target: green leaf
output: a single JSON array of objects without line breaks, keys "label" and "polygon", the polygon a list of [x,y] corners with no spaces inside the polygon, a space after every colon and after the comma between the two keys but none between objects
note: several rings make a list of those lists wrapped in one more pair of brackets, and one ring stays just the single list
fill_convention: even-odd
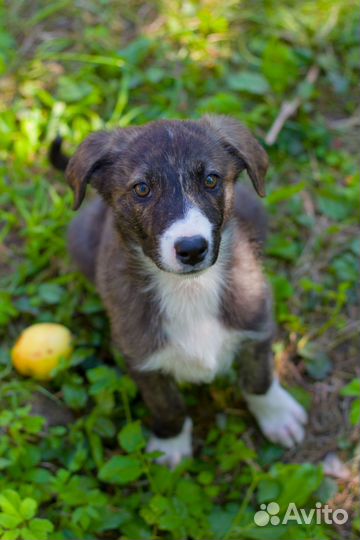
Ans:
[{"label": "green leaf", "polygon": [[29,471],[26,475],[26,481],[36,484],[38,484],[43,485],[48,484],[52,481],[53,477],[52,473],[49,471],[45,469],[38,467],[40,468],[34,468]]},{"label": "green leaf", "polygon": [[133,399],[137,393],[137,387],[133,380],[128,376],[124,375],[119,379],[118,380],[117,385],[120,391],[124,393],[129,399]]},{"label": "green leaf", "polygon": [[283,235],[272,235],[269,240],[266,251],[269,256],[277,257],[286,260],[293,261],[297,259],[300,251],[300,246],[293,239],[289,239]]},{"label": "green leaf", "polygon": [[332,368],[332,364],[330,359],[328,355],[322,350],[318,348],[315,344],[311,343],[307,343],[304,347],[299,348],[298,353],[305,361],[305,365],[308,372],[314,379],[319,380],[323,380],[330,372]]},{"label": "green leaf", "polygon": [[71,408],[76,410],[83,408],[86,404],[88,397],[87,393],[87,389],[83,386],[79,384],[64,384],[62,387],[65,403]]},{"label": "green leaf", "polygon": [[36,513],[37,508],[37,504],[35,500],[30,498],[25,498],[21,503],[19,510],[21,515],[23,516],[24,520],[28,520],[32,518]]},{"label": "green leaf", "polygon": [[355,194],[351,197],[351,193],[343,190],[343,188],[334,186],[333,188],[327,187],[321,188],[318,193],[316,198],[319,211],[326,216],[336,221],[341,221],[353,216],[357,209]]},{"label": "green leaf", "polygon": [[1,540],[15,540],[19,539],[21,540],[25,540],[24,537],[21,536],[21,533],[22,529],[15,528],[17,529],[7,531],[1,534]]},{"label": "green leaf", "polygon": [[138,521],[134,518],[131,522],[127,523],[122,526],[122,530],[124,533],[126,538],[140,540],[153,540],[154,537],[152,531],[146,527],[142,520],[138,520]]},{"label": "green leaf", "polygon": [[101,524],[97,531],[101,532],[116,529],[117,529],[125,523],[129,522],[134,520],[134,517],[129,510],[112,508],[107,507],[102,509],[101,516]]},{"label": "green leaf", "polygon": [[114,423],[110,418],[102,415],[97,415],[94,417],[93,428],[94,432],[98,434],[101,438],[112,438],[115,436],[116,430]]},{"label": "green leaf", "polygon": [[354,397],[358,398],[352,403],[350,411],[350,420],[353,425],[360,424],[360,378],[354,379],[348,384],[342,388],[341,392],[340,392],[342,396]]},{"label": "green leaf", "polygon": [[274,274],[270,276],[271,282],[274,290],[277,302],[280,304],[285,300],[289,299],[294,293],[294,289],[292,285],[288,279],[284,276],[280,274]]},{"label": "green leaf", "polygon": [[360,397],[360,378],[354,378],[353,380],[341,389],[340,394],[343,396],[356,397]]},{"label": "green leaf", "polygon": [[96,367],[87,371],[87,376],[91,384],[90,391],[90,395],[96,395],[100,393],[105,390],[110,391],[117,387],[120,381],[118,373],[113,369],[106,366],[99,366],[101,367]]},{"label": "green leaf", "polygon": [[[254,459],[256,456],[255,452],[245,444],[243,440],[236,440],[235,436],[226,436],[221,440],[217,450],[219,457],[220,465],[220,469],[226,472],[238,466],[242,462],[246,461],[250,459]],[[228,447],[224,446],[224,442]]]},{"label": "green leaf", "polygon": [[348,281],[357,284],[358,278],[357,261],[358,257],[356,257],[351,253],[342,253],[344,254],[339,254],[334,258],[332,259],[330,268],[329,270],[335,273],[339,279],[339,281]]},{"label": "green leaf", "polygon": [[0,493],[0,506],[5,513],[17,517],[21,517],[18,511],[19,505],[20,507],[21,501],[20,496],[14,490],[8,489]]},{"label": "green leaf", "polygon": [[29,523],[29,528],[34,536],[34,539],[39,540],[48,540],[49,534],[53,532],[54,528],[53,524],[49,520],[36,518],[36,519],[31,520],[30,525]]},{"label": "green leaf", "polygon": [[297,194],[302,191],[306,188],[307,184],[306,182],[300,182],[293,185],[285,186],[281,188],[275,190],[268,194],[265,201],[266,205],[274,205],[279,203],[290,199]]},{"label": "green leaf", "polygon": [[241,103],[238,96],[234,93],[226,92],[219,92],[212,96],[202,99],[197,109],[198,114],[203,114],[211,112],[219,114],[234,114],[236,111],[237,115],[241,109]]},{"label": "green leaf", "polygon": [[176,473],[170,474],[167,468],[153,465],[152,470],[152,484],[156,493],[162,494],[169,493],[173,488],[177,480]]},{"label": "green leaf", "polygon": [[353,529],[353,530],[358,532],[359,530],[360,532],[360,515],[359,517],[355,517],[355,518],[352,523]]},{"label": "green leaf", "polygon": [[337,482],[333,478],[325,477],[317,490],[314,494],[315,498],[324,504],[335,496],[339,488]]},{"label": "green leaf", "polygon": [[135,480],[141,476],[143,472],[143,467],[141,461],[135,457],[125,456],[114,456],[100,468],[98,476],[100,480],[113,484],[126,484]]},{"label": "green leaf", "polygon": [[264,75],[270,83],[273,89],[277,93],[281,93],[288,89],[290,85],[294,84],[298,76],[298,62],[296,57],[291,48],[280,41],[274,40],[268,42],[263,54],[262,69]]},{"label": "green leaf", "polygon": [[64,289],[60,286],[56,284],[49,283],[45,283],[38,286],[37,294],[41,300],[45,303],[52,305],[58,304],[64,297],[65,293]]},{"label": "green leaf", "polygon": [[8,325],[9,321],[18,314],[18,312],[13,303],[13,299],[12,299],[10,294],[6,292],[0,292],[0,326],[4,325]]},{"label": "green leaf", "polygon": [[95,462],[97,467],[99,468],[103,465],[104,457],[104,450],[101,438],[97,433],[91,432],[88,435],[89,444],[91,449],[92,456]]},{"label": "green leaf", "polygon": [[176,496],[184,502],[195,510],[195,508],[200,508],[204,500],[204,495],[202,490],[198,484],[196,484],[193,480],[181,478],[178,482],[176,488]]},{"label": "green leaf", "polygon": [[259,462],[261,466],[267,466],[275,462],[280,461],[284,453],[284,449],[278,446],[271,443],[267,443],[263,446],[262,446],[259,452]]},{"label": "green leaf", "polygon": [[360,423],[360,399],[357,400],[352,403],[352,405],[350,411],[350,421],[352,425],[359,425]]},{"label": "green leaf", "polygon": [[86,98],[93,91],[93,87],[85,81],[77,81],[69,77],[64,76],[59,79],[58,86],[58,100],[66,102],[75,102],[82,99]]},{"label": "green leaf", "polygon": [[23,522],[23,520],[20,516],[16,516],[4,513],[0,513],[0,526],[4,527],[5,528],[12,529],[16,527],[21,523]]},{"label": "green leaf", "polygon": [[87,296],[79,309],[82,313],[89,314],[100,313],[104,311],[104,307],[99,298],[92,296],[88,297]]},{"label": "green leaf", "polygon": [[261,95],[266,94],[269,90],[269,86],[268,82],[264,76],[258,73],[247,71],[243,71],[236,74],[231,74],[228,78],[228,85],[231,90],[242,91],[250,94]]},{"label": "green leaf", "polygon": [[277,464],[272,467],[270,471],[270,478],[278,481],[281,488],[279,496],[275,501],[280,505],[281,509],[286,509],[289,503],[293,502],[299,507],[303,507],[307,502],[311,494],[313,494],[320,485],[323,479],[323,472],[321,468],[309,463],[298,465],[293,465]]},{"label": "green leaf", "polygon": [[354,254],[358,256],[360,256],[360,238],[355,237],[354,240],[351,241],[349,247]]},{"label": "green leaf", "polygon": [[119,443],[124,450],[130,453],[135,452],[139,450],[145,446],[145,440],[142,432],[141,425],[142,424],[138,421],[127,424],[121,431],[118,436]]},{"label": "green leaf", "polygon": [[223,538],[230,529],[234,519],[237,514],[239,510],[238,506],[232,502],[231,504],[227,504],[224,508],[218,507],[214,507],[209,517],[210,526],[214,534],[214,538]]},{"label": "green leaf", "polygon": [[259,482],[258,486],[257,499],[259,504],[265,502],[272,501],[276,500],[280,492],[280,486],[278,482],[271,479],[264,479]]},{"label": "green leaf", "polygon": [[0,470],[7,468],[12,463],[11,460],[4,458],[0,457]]},{"label": "green leaf", "polygon": [[30,528],[26,527],[22,527],[20,530],[20,538],[23,540],[42,540],[41,538],[36,536],[31,532]]},{"label": "green leaf", "polygon": [[201,471],[197,478],[198,482],[203,485],[209,485],[213,484],[214,480],[214,474],[212,471],[208,470]]},{"label": "green leaf", "polygon": [[51,57],[55,60],[87,63],[91,64],[109,66],[118,68],[123,66],[124,62],[121,58],[117,57],[106,56],[98,55],[93,55],[77,53],[66,53],[60,53]]},{"label": "green leaf", "polygon": [[36,25],[45,20],[55,13],[65,8],[69,4],[69,0],[57,0],[48,5],[43,6],[45,7],[39,7],[39,9],[35,11],[35,14],[30,18],[24,21],[27,26],[31,28],[35,27]]}]

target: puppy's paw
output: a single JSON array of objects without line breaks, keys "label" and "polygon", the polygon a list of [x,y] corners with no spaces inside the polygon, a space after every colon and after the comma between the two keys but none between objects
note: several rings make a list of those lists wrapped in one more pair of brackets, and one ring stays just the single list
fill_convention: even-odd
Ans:
[{"label": "puppy's paw", "polygon": [[164,454],[156,459],[156,462],[160,464],[166,464],[173,468],[177,466],[181,462],[183,458],[192,456],[192,421],[190,418],[186,418],[181,432],[177,436],[170,438],[159,438],[154,435],[152,435],[148,443],[146,451],[149,452],[159,451]]},{"label": "puppy's paw", "polygon": [[249,409],[255,417],[264,435],[271,441],[279,444],[287,448],[291,448],[295,445],[303,441],[305,434],[304,426],[307,421],[307,414],[303,407],[285,390],[281,386],[275,379],[267,393],[263,395],[246,394],[245,397],[247,401]]}]

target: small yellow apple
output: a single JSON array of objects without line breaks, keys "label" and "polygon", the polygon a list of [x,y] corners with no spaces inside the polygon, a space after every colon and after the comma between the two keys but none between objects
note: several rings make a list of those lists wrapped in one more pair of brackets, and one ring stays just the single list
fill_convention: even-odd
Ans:
[{"label": "small yellow apple", "polygon": [[72,337],[70,331],[62,325],[54,323],[39,323],[31,326],[24,330],[15,344],[12,350],[12,362],[18,372],[26,376],[30,376],[38,380],[49,380],[53,369],[58,365],[61,358],[68,358],[72,351]]}]

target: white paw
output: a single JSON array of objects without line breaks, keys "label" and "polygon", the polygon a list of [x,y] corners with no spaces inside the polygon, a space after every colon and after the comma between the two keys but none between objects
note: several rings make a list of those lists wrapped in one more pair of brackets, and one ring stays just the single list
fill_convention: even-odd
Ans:
[{"label": "white paw", "polygon": [[279,444],[287,448],[291,448],[302,441],[305,435],[304,426],[307,421],[307,414],[303,407],[285,390],[281,386],[275,379],[267,393],[262,395],[245,394],[249,409],[255,417],[264,435],[271,441]]},{"label": "white paw", "polygon": [[186,418],[182,430],[179,435],[171,438],[159,438],[154,435],[152,435],[148,443],[146,451],[149,452],[160,451],[164,454],[156,459],[156,462],[160,464],[166,464],[173,468],[177,466],[182,460],[183,458],[192,456],[192,421],[190,418]]}]

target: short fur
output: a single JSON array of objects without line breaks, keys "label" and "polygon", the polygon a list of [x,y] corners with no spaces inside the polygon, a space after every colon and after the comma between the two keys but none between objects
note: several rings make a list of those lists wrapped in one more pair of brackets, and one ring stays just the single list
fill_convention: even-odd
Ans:
[{"label": "short fur", "polygon": [[[262,206],[249,190],[235,181],[241,171],[246,169],[256,191],[261,197],[265,194],[264,179],[268,163],[266,153],[246,128],[228,117],[209,116],[199,121],[160,121],[145,126],[92,134],[81,146],[67,166],[66,174],[75,194],[75,209],[81,205],[88,183],[92,184],[102,196],[89,204],[71,224],[69,235],[70,251],[81,270],[95,282],[110,319],[113,341],[122,353],[153,417],[153,432],[160,438],[175,437],[182,431],[186,415],[184,404],[173,379],[207,383],[234,360],[239,363],[242,384],[246,395],[266,395],[272,384],[271,340],[273,329],[271,294],[262,270],[261,255],[265,239],[266,219]],[[193,270],[186,267],[180,272],[166,268],[160,254],[161,240],[174,222],[185,215],[189,208],[197,208],[211,225],[211,248],[206,259]],[[145,180],[152,190],[150,196],[141,201],[134,193],[134,184]],[[204,189],[203,178],[212,173],[221,180],[213,191]]]}]

